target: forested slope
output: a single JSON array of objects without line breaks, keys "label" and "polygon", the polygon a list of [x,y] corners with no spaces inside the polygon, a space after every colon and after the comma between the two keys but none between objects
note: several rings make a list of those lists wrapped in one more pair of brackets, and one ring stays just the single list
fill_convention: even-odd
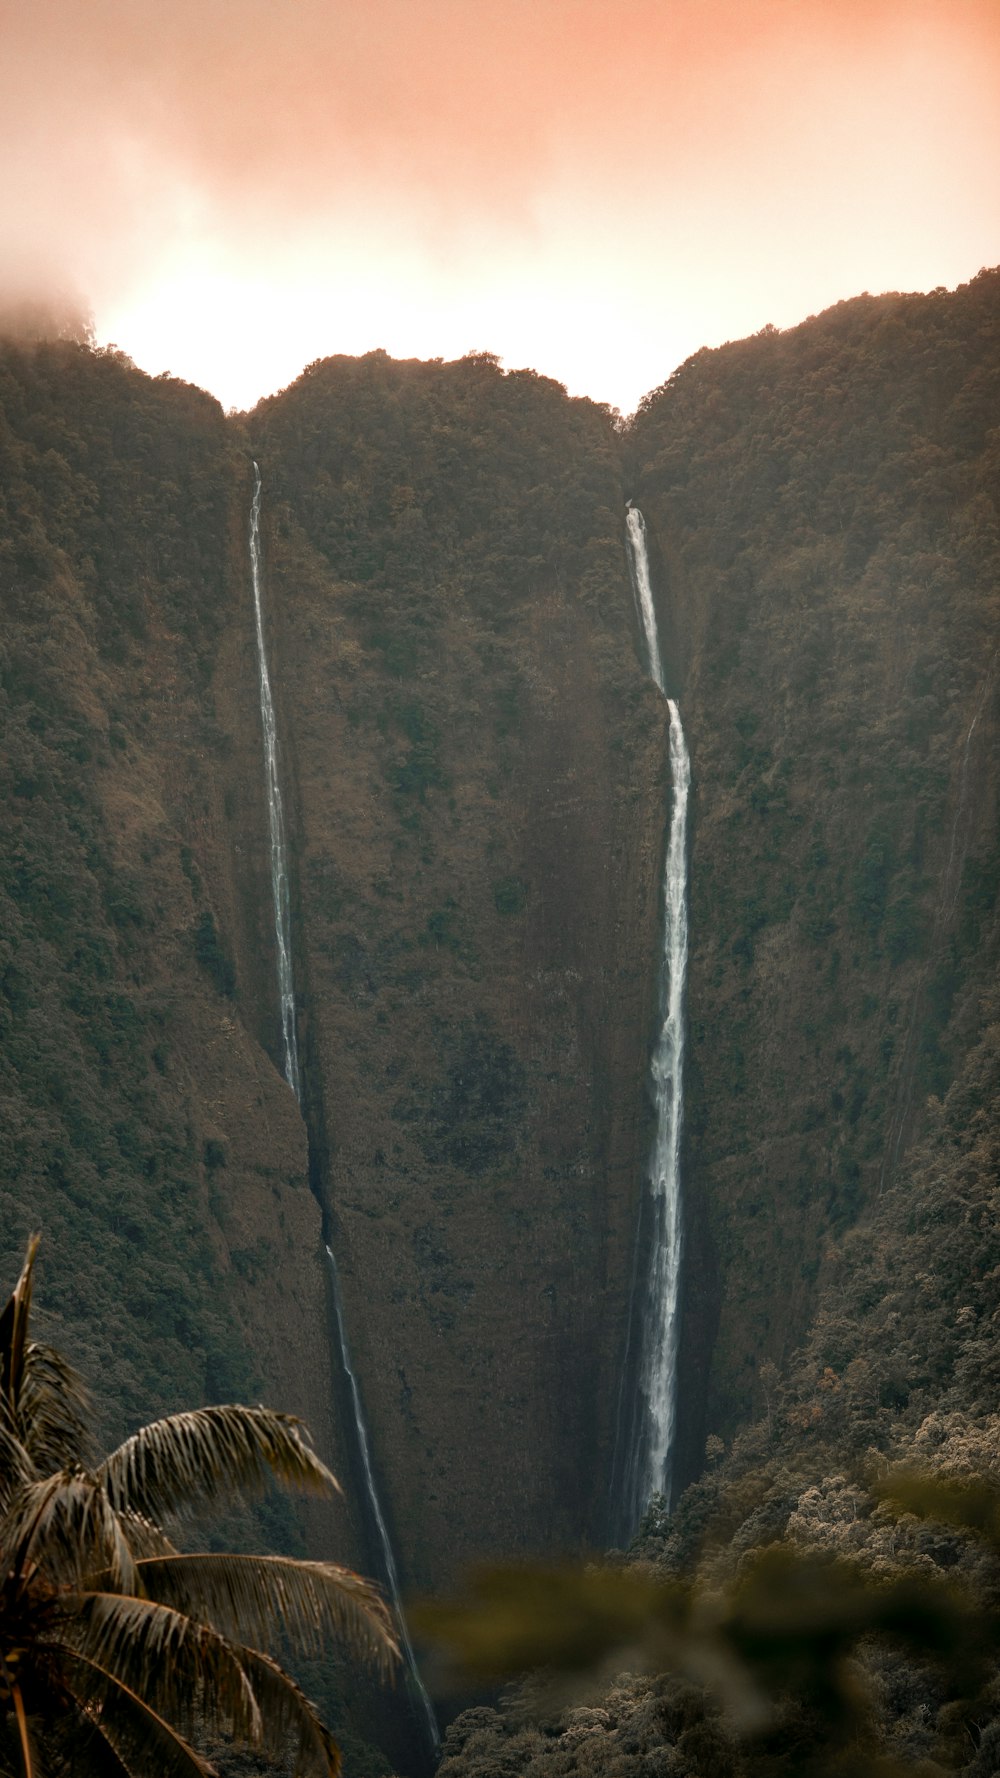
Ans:
[{"label": "forested slope", "polygon": [[[653,1513],[639,1548],[653,1563],[718,1584],[769,1539],[972,1571],[974,1552],[920,1529],[887,1529],[872,1479],[894,1456],[989,1471],[995,1462],[998,767],[1000,275],[991,272],[950,296],[859,298],[793,329],[699,354],[645,402],[623,437],[606,411],[480,353],[454,364],[327,359],[240,421],[194,390],[69,341],[3,346],[0,362],[0,588],[3,654],[0,1256],[13,1278],[28,1228],[42,1226],[49,1330],[100,1384],[110,1433],[180,1403],[238,1395],[303,1410],[338,1468],[347,1450],[335,1422],[319,1229],[334,1237],[377,1473],[405,1578],[436,1587],[474,1556],[592,1546],[603,1538],[637,1199],[651,1132],[645,1082],[656,1007],[667,749],[663,703],[644,676],[624,555],[623,502],[631,494],[647,521],[671,689],[680,699],[693,765],[686,1183],[688,1218],[680,1472],[695,1481],[670,1524]],[[669,1743],[678,1773],[794,1771],[793,1741],[750,1755],[704,1717],[703,1701],[659,1681],[622,1685],[589,1724],[482,1716],[455,1734],[455,1769],[646,1770]],[[281,1077],[247,532],[253,452],[263,473],[264,607],[285,772],[305,1119]],[[946,1704],[900,1668],[879,1705],[900,1750],[961,1766]],[[334,1528],[344,1554],[364,1560],[359,1521]]]},{"label": "forested slope", "polygon": [[236,684],[253,690],[252,615],[245,569],[246,463],[216,402],[186,385],[143,377],[120,356],[63,343],[4,346],[0,372],[0,594],[3,600],[2,987],[2,1138],[0,1253],[7,1277],[16,1278],[27,1232],[42,1228],[41,1295],[54,1337],[86,1372],[111,1435],[165,1410],[207,1399],[268,1397],[304,1411],[328,1444],[329,1373],[313,1331],[325,1318],[318,1215],[307,1188],[304,1132],[293,1100],[260,1045],[262,999],[271,999],[266,847],[257,710]]},{"label": "forested slope", "polygon": [[998,275],[989,272],[952,296],[858,298],[793,329],[699,354],[642,405],[627,440],[634,490],[659,543],[661,591],[694,762],[687,1189],[698,1228],[689,1295],[689,1360],[699,1372],[712,1335],[702,1302],[719,1298],[721,1322],[712,1362],[707,1431],[726,1435],[761,1396],[754,1374],[764,1356],[780,1364],[802,1337],[824,1255],[887,1187],[932,1095],[943,1097],[982,1027],[981,998],[997,969],[997,696],[1000,632]]},{"label": "forested slope", "polygon": [[637,1191],[648,1134],[644,1062],[656,997],[657,892],[667,786],[664,712],[638,663],[631,626],[617,438],[605,412],[528,371],[504,375],[486,354],[449,364],[396,363],[379,354],[319,363],[248,422],[265,478],[276,659],[296,785],[302,975],[312,1122],[322,1137],[322,1170],[375,1451],[407,1572],[436,1585],[476,1555],[602,1543]]},{"label": "forested slope", "polygon": [[[793,330],[700,354],[643,405],[628,436],[632,489],[659,541],[658,583],[695,765],[687,1188],[693,1232],[681,1390],[687,1392],[687,1460],[698,1466],[703,1382],[708,1376],[708,1467],[669,1516],[653,1508],[631,1555],[695,1586],[710,1625],[772,1544],[827,1562],[851,1558],[877,1589],[899,1575],[970,1586],[985,1648],[997,1603],[998,1568],[979,1537],[895,1508],[881,1494],[893,1465],[1000,1488],[997,1331],[1000,1320],[1000,1039],[997,811],[1000,591],[997,502],[1000,432],[1000,275],[989,272],[954,296],[859,298]],[[996,1683],[967,1656],[951,1673],[877,1641],[866,1644],[848,1685],[866,1699],[863,1736],[835,1746],[817,1692],[807,1698],[797,1652],[826,1607],[822,1578],[803,1593],[775,1684],[788,1690],[776,1714],[742,1736],[688,1676],[628,1676],[569,1705],[534,1693],[462,1717],[448,1735],[446,1774],[612,1772],[627,1778],[665,1769],[690,1778],[811,1772],[995,1772],[1000,1736]],[[837,1673],[834,1638],[825,1676]]]}]

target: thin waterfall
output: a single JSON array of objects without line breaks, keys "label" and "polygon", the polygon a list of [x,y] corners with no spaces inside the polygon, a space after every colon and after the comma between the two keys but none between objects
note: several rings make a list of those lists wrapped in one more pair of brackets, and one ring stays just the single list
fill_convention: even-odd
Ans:
[{"label": "thin waterfall", "polygon": [[[663,972],[659,1031],[651,1062],[651,1086],[655,1110],[655,1131],[641,1221],[643,1240],[634,1287],[633,1318],[637,1343],[636,1398],[629,1411],[630,1428],[618,1461],[618,1517],[628,1536],[633,1533],[652,1494],[659,1493],[670,1499],[676,1408],[682,1242],[681,1150],[683,1107],[684,1003],[688,950],[687,868],[687,817],[690,783],[690,764],[678,707],[668,696],[671,811],[663,884]],[[652,593],[644,520],[639,510],[629,503],[626,522],[630,574],[648,653],[650,675],[659,690],[667,696]]]},{"label": "thin waterfall", "polygon": [[377,1532],[385,1577],[400,1636],[401,1649],[407,1666],[414,1700],[421,1716],[432,1748],[436,1750],[441,1745],[437,1722],[430,1699],[419,1672],[402,1605],[398,1575],[391,1541],[380,1503],[372,1466],[369,1444],[357,1380],[350,1359],[338,1270],[332,1247],[327,1248],[331,1285],[342,1365],[348,1384],[353,1411],[357,1445],[371,1518]]},{"label": "thin waterfall", "polygon": [[[296,1028],[289,885],[283,809],[279,777],[276,725],[263,632],[259,527],[262,485],[259,467],[254,460],[254,488],[251,509],[249,544],[256,627],[261,716],[263,729],[271,850],[271,875],[277,957],[277,969],[284,1044],[285,1076],[301,1107],[302,1095]],[[351,1401],[357,1451],[364,1480],[369,1516],[377,1534],[385,1580],[396,1619],[401,1649],[406,1663],[412,1696],[433,1753],[441,1746],[436,1716],[418,1669],[401,1602],[397,1566],[374,1480],[368,1436],[357,1381],[351,1364],[337,1267],[332,1248],[327,1248],[341,1370],[346,1378]]]},{"label": "thin waterfall", "polygon": [[262,483],[258,464],[254,461],[254,488],[251,509],[249,544],[255,616],[260,704],[263,734],[270,837],[270,861],[280,1007],[283,1035],[285,1076],[297,1099],[301,1102],[301,1083],[298,1054],[291,940],[290,899],[283,807],[279,776],[276,723],[267,662],[262,617],[260,543],[259,528]]}]

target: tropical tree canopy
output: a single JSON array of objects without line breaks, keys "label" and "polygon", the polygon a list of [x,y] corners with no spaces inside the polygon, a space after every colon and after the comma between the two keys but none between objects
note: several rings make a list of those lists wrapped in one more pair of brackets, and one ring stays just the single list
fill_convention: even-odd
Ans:
[{"label": "tropical tree canopy", "polygon": [[37,1236],[32,1238],[18,1282],[0,1317],[0,1773],[5,1778],[37,1778],[71,1756],[73,1772],[112,1778],[202,1778],[212,1770],[191,1743],[198,1730],[222,1731],[265,1752],[292,1754],[295,1772],[328,1778],[340,1770],[339,1749],[299,1686],[265,1650],[279,1640],[307,1654],[318,1654],[331,1633],[385,1670],[397,1657],[388,1610],[373,1585],[337,1564],[274,1555],[182,1554],[164,1528],[184,1515],[261,1489],[271,1476],[287,1487],[323,1494],[338,1487],[295,1418],[259,1407],[220,1406],[179,1413],[147,1425],[101,1461],[92,1460],[88,1396],[77,1374],[56,1350],[30,1338],[30,1316]]}]

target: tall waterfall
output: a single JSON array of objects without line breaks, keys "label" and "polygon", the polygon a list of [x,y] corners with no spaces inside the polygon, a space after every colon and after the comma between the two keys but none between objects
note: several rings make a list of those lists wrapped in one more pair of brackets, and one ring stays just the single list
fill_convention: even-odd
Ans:
[{"label": "tall waterfall", "polygon": [[327,1252],[342,1366],[348,1383],[354,1418],[357,1445],[371,1519],[377,1532],[385,1577],[399,1632],[401,1648],[408,1670],[413,1698],[433,1750],[438,1749],[440,1738],[435,1713],[420,1675],[402,1606],[397,1568],[391,1541],[376,1487],[367,1433],[357,1381],[350,1359],[338,1272],[332,1248],[328,1245]]},{"label": "tall waterfall", "polygon": [[[253,462],[254,486],[251,509],[249,543],[256,629],[261,716],[263,732],[270,832],[272,890],[277,954],[277,967],[284,1047],[285,1076],[301,1106],[302,1093],[296,1031],[289,886],[283,808],[278,769],[276,725],[265,646],[262,616],[260,547],[259,531],[262,485],[258,464]],[[407,1666],[410,1691],[432,1753],[436,1753],[441,1741],[434,1712],[418,1669],[401,1602],[397,1566],[375,1482],[366,1427],[356,1377],[351,1364],[338,1272],[332,1248],[327,1246],[340,1364],[350,1395],[359,1467],[364,1480],[368,1514],[377,1535],[385,1581],[396,1619],[401,1649]]]},{"label": "tall waterfall", "polygon": [[[687,868],[687,816],[690,782],[690,763],[677,704],[668,697],[672,804],[662,892],[664,925],[660,1028],[651,1063],[651,1084],[655,1109],[655,1134],[649,1166],[648,1191],[640,1223],[643,1238],[634,1289],[633,1322],[637,1339],[637,1397],[630,1411],[631,1428],[619,1457],[619,1519],[628,1536],[634,1531],[652,1493],[663,1493],[669,1501],[676,1406],[682,1240],[681,1157],[683,1102],[684,1002],[688,949]],[[644,521],[638,509],[629,504],[626,524],[630,571],[654,683],[666,695],[651,583]]]},{"label": "tall waterfall", "polygon": [[278,767],[276,723],[267,662],[262,617],[260,547],[259,528],[262,483],[258,464],[253,462],[254,488],[251,509],[249,544],[255,616],[260,704],[264,745],[270,840],[270,860],[280,1006],[283,1035],[285,1076],[297,1099],[302,1100],[297,1041],[291,941],[290,902],[283,806]]}]

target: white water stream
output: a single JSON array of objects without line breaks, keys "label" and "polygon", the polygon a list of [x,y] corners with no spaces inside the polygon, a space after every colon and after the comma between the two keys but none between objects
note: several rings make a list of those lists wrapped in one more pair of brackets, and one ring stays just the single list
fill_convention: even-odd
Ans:
[{"label": "white water stream", "polygon": [[420,1675],[402,1606],[398,1575],[391,1540],[381,1507],[373,1471],[365,1421],[357,1381],[350,1359],[337,1265],[332,1248],[327,1246],[327,1251],[341,1359],[351,1395],[358,1449],[370,1511],[380,1542],[383,1568],[399,1632],[401,1648],[408,1670],[414,1699],[422,1718],[432,1749],[439,1748],[440,1739],[436,1717],[428,1694]]},{"label": "white water stream", "polygon": [[[261,716],[263,732],[271,849],[271,876],[276,941],[278,981],[284,1044],[285,1076],[301,1106],[302,1095],[296,1031],[289,886],[283,808],[279,778],[276,725],[265,646],[262,615],[259,525],[262,487],[259,466],[254,462],[254,487],[251,510],[249,544],[256,627]],[[372,1468],[369,1441],[357,1380],[351,1362],[336,1261],[331,1247],[327,1248],[341,1369],[347,1381],[353,1415],[356,1444],[370,1517],[378,1538],[384,1576],[395,1618],[414,1702],[434,1754],[440,1746],[438,1726],[430,1699],[419,1673],[402,1606],[397,1567]]]},{"label": "white water stream", "polygon": [[[645,1276],[636,1279],[639,1341],[638,1399],[624,1472],[623,1517],[634,1529],[654,1492],[670,1498],[672,1454],[676,1409],[682,1234],[681,1153],[683,1106],[684,1006],[688,950],[687,865],[687,817],[690,783],[690,763],[677,704],[667,697],[670,720],[669,744],[672,788],[672,806],[663,882],[664,966],[660,1029],[650,1065],[655,1112],[655,1134],[650,1162],[645,1223],[649,1230]],[[648,652],[650,674],[661,693],[666,691],[651,585],[644,520],[637,508],[628,506],[626,528],[633,585]]]},{"label": "white water stream", "polygon": [[254,488],[251,510],[249,544],[255,616],[260,704],[264,747],[270,838],[270,861],[280,1007],[283,1035],[285,1076],[297,1099],[302,1098],[298,1055],[291,942],[290,903],[283,805],[279,778],[276,723],[266,655],[262,614],[259,524],[261,499],[261,478],[258,466],[254,461]]}]

